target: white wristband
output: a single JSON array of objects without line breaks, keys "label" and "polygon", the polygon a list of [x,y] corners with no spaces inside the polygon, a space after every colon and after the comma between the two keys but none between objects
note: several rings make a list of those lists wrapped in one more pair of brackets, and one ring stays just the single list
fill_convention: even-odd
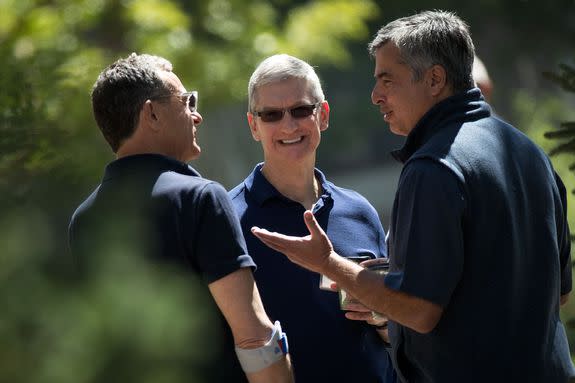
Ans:
[{"label": "white wristband", "polygon": [[247,373],[257,372],[271,365],[282,358],[286,354],[288,353],[288,346],[287,335],[282,331],[279,320],[274,323],[273,332],[270,339],[264,346],[254,349],[243,349],[235,346],[235,350],[238,358],[243,370]]}]

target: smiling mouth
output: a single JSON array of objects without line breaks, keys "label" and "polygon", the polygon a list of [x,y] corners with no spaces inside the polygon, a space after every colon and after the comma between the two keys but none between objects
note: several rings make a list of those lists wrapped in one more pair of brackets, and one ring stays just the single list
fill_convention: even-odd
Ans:
[{"label": "smiling mouth", "polygon": [[288,140],[281,140],[279,141],[283,144],[292,144],[297,143],[303,140],[303,136],[301,136],[299,137],[294,139]]}]

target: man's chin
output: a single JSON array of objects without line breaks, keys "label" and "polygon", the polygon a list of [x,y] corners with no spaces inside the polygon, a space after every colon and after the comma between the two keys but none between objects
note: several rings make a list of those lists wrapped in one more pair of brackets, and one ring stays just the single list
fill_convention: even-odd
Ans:
[{"label": "man's chin", "polygon": [[199,158],[201,154],[201,148],[198,146],[196,146],[194,152],[187,157],[185,161],[186,162],[190,162],[195,160]]}]

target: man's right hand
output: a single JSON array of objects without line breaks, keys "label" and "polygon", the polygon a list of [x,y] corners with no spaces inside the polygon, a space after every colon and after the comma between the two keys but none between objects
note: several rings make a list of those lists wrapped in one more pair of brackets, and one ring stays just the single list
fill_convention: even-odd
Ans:
[{"label": "man's right hand", "polygon": [[320,273],[324,266],[328,261],[330,256],[334,251],[331,243],[326,234],[317,222],[312,212],[308,210],[304,213],[304,221],[310,233],[308,236],[302,237],[289,236],[274,232],[269,232],[268,230],[256,227],[251,228],[252,233],[268,246],[273,249],[284,254],[293,262],[309,270]]}]

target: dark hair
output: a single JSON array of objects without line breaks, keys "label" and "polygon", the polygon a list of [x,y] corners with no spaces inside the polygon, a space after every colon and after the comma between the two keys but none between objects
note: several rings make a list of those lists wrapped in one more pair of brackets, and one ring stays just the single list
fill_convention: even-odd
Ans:
[{"label": "dark hair", "polygon": [[404,62],[411,68],[414,80],[417,81],[421,79],[425,71],[434,65],[441,65],[446,71],[447,82],[452,88],[454,92],[463,92],[475,86],[472,76],[472,69],[474,58],[474,46],[466,23],[453,13],[442,11],[425,11],[417,14],[392,21],[381,28],[368,46],[371,55],[375,56],[378,49],[386,43],[391,42],[397,47]]},{"label": "dark hair", "polygon": [[117,152],[123,141],[132,135],[137,125],[140,111],[146,100],[156,95],[168,93],[171,91],[166,85],[160,76],[161,71],[172,71],[172,64],[164,58],[145,54],[139,55],[133,53],[126,58],[119,59],[101,72],[93,87],[91,97],[94,117],[102,133],[114,152]]}]

